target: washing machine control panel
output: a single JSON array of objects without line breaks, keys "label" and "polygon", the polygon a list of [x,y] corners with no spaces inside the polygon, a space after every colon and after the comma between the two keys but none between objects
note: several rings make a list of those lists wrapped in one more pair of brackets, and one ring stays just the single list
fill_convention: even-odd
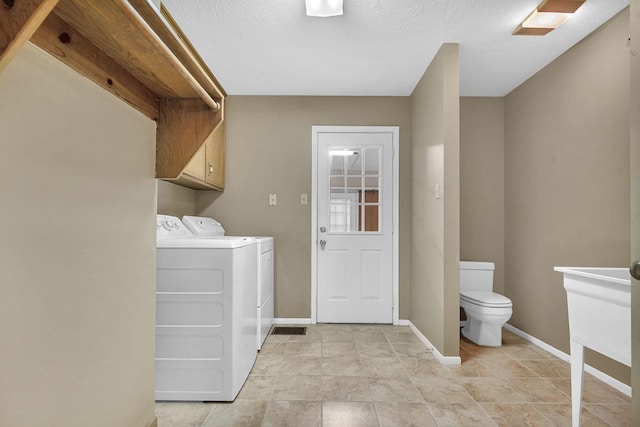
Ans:
[{"label": "washing machine control panel", "polygon": [[157,239],[168,238],[187,237],[192,236],[192,233],[186,228],[178,217],[171,216],[165,215],[157,215],[156,229]]}]

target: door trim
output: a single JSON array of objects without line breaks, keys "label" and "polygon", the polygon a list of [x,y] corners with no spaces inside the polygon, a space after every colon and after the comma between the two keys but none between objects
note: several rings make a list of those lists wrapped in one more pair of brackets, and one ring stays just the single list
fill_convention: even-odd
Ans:
[{"label": "door trim", "polygon": [[312,164],[311,225],[311,324],[317,323],[317,273],[318,269],[317,262],[317,242],[318,238],[317,197],[318,192],[317,173],[317,157],[318,133],[389,133],[393,134],[392,149],[392,192],[393,232],[392,241],[392,317],[393,325],[399,325],[399,262],[398,258],[399,250],[399,157],[398,153],[399,139],[399,126],[321,126],[313,125],[311,133],[312,139]]}]

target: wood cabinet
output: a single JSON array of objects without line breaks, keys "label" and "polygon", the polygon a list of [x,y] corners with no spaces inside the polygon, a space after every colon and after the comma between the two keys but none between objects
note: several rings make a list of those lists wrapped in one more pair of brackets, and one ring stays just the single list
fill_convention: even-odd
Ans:
[{"label": "wood cabinet", "polygon": [[225,139],[226,137],[224,121],[211,135],[209,139],[206,141],[205,150],[205,180],[208,184],[220,189],[224,188],[225,180]]},{"label": "wood cabinet", "polygon": [[[23,0],[5,2],[0,8],[0,72],[7,66],[25,42],[30,41],[133,107],[157,123],[156,150],[156,177],[179,183],[194,188],[223,190],[224,185],[224,100],[226,93],[167,11],[146,0]],[[194,164],[207,164],[210,160],[212,173],[201,174]]]},{"label": "wood cabinet", "polygon": [[177,180],[166,180],[187,187],[200,190],[220,190],[224,189],[225,175],[225,128],[223,122],[209,135],[204,144],[196,153],[189,162],[180,176]]}]

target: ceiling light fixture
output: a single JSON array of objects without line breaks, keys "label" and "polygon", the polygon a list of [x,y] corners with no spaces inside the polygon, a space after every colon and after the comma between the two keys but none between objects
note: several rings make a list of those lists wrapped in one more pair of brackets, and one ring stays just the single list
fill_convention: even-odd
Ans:
[{"label": "ceiling light fixture", "polygon": [[513,35],[545,35],[565,22],[586,0],[544,0],[518,27],[513,33]]},{"label": "ceiling light fixture", "polygon": [[329,17],[343,15],[343,0],[305,0],[306,4],[306,15],[314,17]]}]

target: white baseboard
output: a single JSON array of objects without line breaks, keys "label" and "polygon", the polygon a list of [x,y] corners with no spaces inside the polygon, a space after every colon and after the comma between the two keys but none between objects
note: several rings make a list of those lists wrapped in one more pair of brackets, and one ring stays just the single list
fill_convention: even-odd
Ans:
[{"label": "white baseboard", "polygon": [[418,338],[426,347],[426,348],[431,350],[441,364],[446,365],[461,365],[461,358],[458,356],[443,356],[430,342],[415,326],[412,322],[408,320],[407,323],[409,327]]},{"label": "white baseboard", "polygon": [[[536,338],[528,334],[509,324],[505,324],[504,328],[510,331],[550,353],[564,361],[570,363],[570,356],[567,354]],[[631,397],[632,388],[626,384],[606,374],[587,364],[584,365],[584,370],[595,377],[619,391]]]},{"label": "white baseboard", "polygon": [[398,326],[409,326],[410,322],[408,319],[399,319],[398,324]]},{"label": "white baseboard", "polygon": [[306,324],[311,324],[311,319],[309,318],[274,318],[274,325],[292,325],[303,324],[308,325]]}]

